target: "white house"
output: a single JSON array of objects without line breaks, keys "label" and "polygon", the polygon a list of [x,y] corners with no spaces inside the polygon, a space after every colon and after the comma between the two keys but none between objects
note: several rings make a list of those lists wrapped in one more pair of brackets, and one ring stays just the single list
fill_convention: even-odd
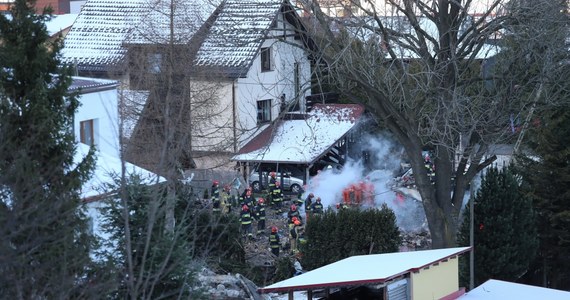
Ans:
[{"label": "white house", "polygon": [[120,157],[119,136],[118,89],[118,81],[81,77],[73,77],[72,84],[69,89],[72,92],[78,92],[80,105],[74,117],[74,133],[76,141],[91,146],[95,146],[100,151],[118,158]]},{"label": "white house", "polygon": [[[209,168],[214,164],[212,156],[226,160],[256,134],[260,132],[279,116],[281,110],[294,107],[305,110],[304,98],[310,93],[310,61],[306,49],[312,43],[305,35],[306,31],[294,8],[288,1],[270,0],[233,0],[218,2],[196,0],[179,5],[173,13],[167,2],[149,2],[145,0],[89,0],[85,4],[65,40],[65,46],[62,52],[64,61],[75,65],[80,75],[118,79],[125,89],[149,90],[157,88],[152,75],[162,72],[164,62],[168,57],[160,50],[160,46],[171,42],[175,45],[190,45],[193,52],[179,61],[188,84],[214,94],[216,99],[214,107],[207,108],[216,111],[205,121],[192,124],[193,131],[190,152],[211,153],[194,162],[196,168]],[[145,65],[133,71],[132,59],[141,49],[145,49]],[[170,34],[170,12],[174,21],[185,25],[176,27],[174,34]],[[148,100],[160,104],[163,98],[152,93]],[[202,104],[193,109],[194,114],[204,108]],[[142,77],[152,79],[140,81]],[[136,139],[137,128],[133,132]]]}]

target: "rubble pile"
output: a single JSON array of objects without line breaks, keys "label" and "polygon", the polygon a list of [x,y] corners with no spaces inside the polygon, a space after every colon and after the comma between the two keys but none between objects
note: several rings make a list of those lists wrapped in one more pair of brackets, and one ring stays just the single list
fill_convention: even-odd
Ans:
[{"label": "rubble pile", "polygon": [[426,250],[431,249],[431,237],[429,231],[423,230],[419,231],[402,231],[400,235],[402,239],[402,242],[400,247],[400,251],[405,251]]},{"label": "rubble pile", "polygon": [[217,274],[204,267],[198,275],[198,281],[200,284],[199,288],[212,299],[229,300],[247,299],[258,300],[267,299],[258,294],[257,289],[258,287],[252,282],[240,274],[231,274],[223,275]]}]

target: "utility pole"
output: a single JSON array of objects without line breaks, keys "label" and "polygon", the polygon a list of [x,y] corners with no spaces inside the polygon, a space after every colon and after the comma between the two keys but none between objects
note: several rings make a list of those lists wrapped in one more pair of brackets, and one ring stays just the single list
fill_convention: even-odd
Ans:
[{"label": "utility pole", "polygon": [[470,217],[470,245],[471,249],[470,254],[470,276],[469,289],[472,290],[474,289],[474,194],[474,180],[471,180],[470,187],[470,197],[469,201]]}]

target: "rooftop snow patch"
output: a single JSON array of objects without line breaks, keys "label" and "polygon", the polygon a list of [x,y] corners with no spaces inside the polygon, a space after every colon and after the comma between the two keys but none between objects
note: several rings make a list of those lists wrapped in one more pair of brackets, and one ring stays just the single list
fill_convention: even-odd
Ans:
[{"label": "rooftop snow patch", "polygon": [[570,292],[522,284],[490,279],[481,285],[458,298],[460,300],[502,300],[506,299],[529,300],[541,299],[558,300],[565,300],[570,299]]},{"label": "rooftop snow patch", "polygon": [[[84,199],[101,195],[110,191],[106,191],[105,186],[114,182],[114,176],[121,176],[122,163],[120,159],[111,155],[97,151],[96,154],[96,166],[93,174],[90,180],[82,185],[81,197]],[[165,181],[165,179],[147,170],[127,162],[125,162],[126,175],[139,175],[145,184],[152,184]],[[88,154],[90,147],[82,143],[78,143],[75,155],[73,160],[77,163],[83,159]]]},{"label": "rooftop snow patch", "polygon": [[223,3],[218,16],[213,23],[209,33],[198,51],[196,58],[196,65],[200,66],[213,67],[242,68],[247,70],[256,55],[265,36],[275,19],[283,3],[282,1],[270,0],[231,0]]},{"label": "rooftop snow patch", "polygon": [[83,65],[96,65],[101,66],[118,64],[123,58],[126,50],[122,46],[123,41],[136,24],[140,23],[141,19],[149,9],[147,0],[89,0],[84,5],[80,13],[69,32],[66,36],[64,46],[62,50],[62,58],[65,63],[76,64],[80,67]]},{"label": "rooftop snow patch", "polygon": [[244,146],[231,160],[246,162],[312,163],[329,150],[355,126],[365,110],[362,106],[354,104],[316,104],[304,120],[288,120],[280,121],[267,128]]}]

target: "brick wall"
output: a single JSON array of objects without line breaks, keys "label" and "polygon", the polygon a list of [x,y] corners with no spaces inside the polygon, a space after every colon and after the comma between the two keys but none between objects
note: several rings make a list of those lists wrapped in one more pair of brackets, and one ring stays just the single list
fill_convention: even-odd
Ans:
[{"label": "brick wall", "polygon": [[66,14],[70,12],[70,0],[37,0],[36,5],[36,9],[38,13],[41,13],[44,7],[51,5],[51,6],[53,10],[53,14]]}]

